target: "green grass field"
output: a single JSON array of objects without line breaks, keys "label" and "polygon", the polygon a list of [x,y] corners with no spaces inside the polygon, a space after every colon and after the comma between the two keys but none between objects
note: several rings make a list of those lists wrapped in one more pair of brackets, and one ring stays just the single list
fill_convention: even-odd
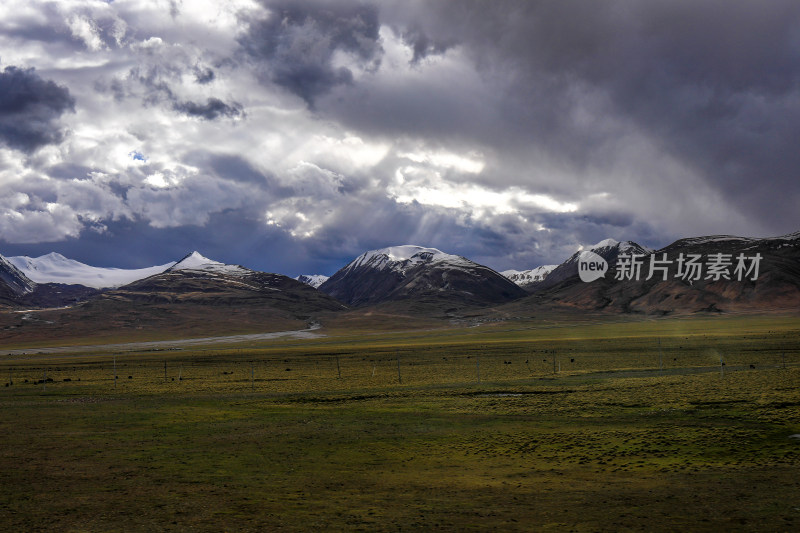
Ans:
[{"label": "green grass field", "polygon": [[476,327],[404,332],[325,330],[329,336],[306,340],[269,340],[259,344],[144,352],[36,354],[0,356],[0,428],[0,523],[4,530],[111,531],[185,530],[336,531],[745,530],[792,531],[800,527],[800,439],[789,437],[800,433],[800,319],[788,315],[618,321],[591,320],[567,323],[540,321],[499,322]]}]

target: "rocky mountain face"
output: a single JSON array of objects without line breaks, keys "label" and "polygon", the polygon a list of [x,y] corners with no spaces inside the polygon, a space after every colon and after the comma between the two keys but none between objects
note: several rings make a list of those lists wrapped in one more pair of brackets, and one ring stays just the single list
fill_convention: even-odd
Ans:
[{"label": "rocky mountain face", "polygon": [[390,302],[409,301],[423,302],[429,306],[452,309],[473,306],[484,306],[511,301],[526,295],[525,291],[490,268],[480,265],[460,256],[448,254],[436,249],[410,245],[405,245],[370,251],[363,254],[338,271],[320,286],[321,291],[351,306],[365,306]]},{"label": "rocky mountain face", "polygon": [[[581,281],[577,273],[578,255],[569,258],[574,264],[569,266],[571,273],[559,267],[547,279],[548,286],[541,288],[526,305],[544,305],[555,304],[584,309],[653,314],[667,314],[677,312],[787,310],[800,310],[800,232],[780,237],[760,239],[729,236],[713,236],[681,239],[659,250],[651,251],[633,246],[607,254],[609,269],[605,276],[588,283]],[[558,279],[552,278],[560,268],[565,274]]]},{"label": "rocky mountain face", "polygon": [[37,285],[32,281],[3,256],[0,256],[0,303],[12,304],[22,297],[33,292]]}]

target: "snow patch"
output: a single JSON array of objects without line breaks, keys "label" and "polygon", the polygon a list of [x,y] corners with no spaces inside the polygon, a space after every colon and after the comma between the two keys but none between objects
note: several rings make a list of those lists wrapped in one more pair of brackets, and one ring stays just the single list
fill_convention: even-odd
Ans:
[{"label": "snow patch", "polygon": [[797,232],[796,232],[778,237],[775,239],[784,240],[800,240],[800,231],[799,231]]},{"label": "snow patch", "polygon": [[330,278],[324,275],[319,275],[315,274],[313,275],[300,275],[293,279],[297,279],[296,280],[311,286],[317,288]]},{"label": "snow patch", "polygon": [[402,245],[374,250],[366,252],[357,258],[345,267],[348,271],[364,266],[379,270],[384,270],[388,269],[399,272],[404,273],[409,269],[424,263],[446,263],[450,266],[457,267],[473,267],[477,265],[463,257],[446,253],[434,248],[429,248],[413,245]]},{"label": "snow patch", "polygon": [[163,272],[175,264],[174,262],[140,269],[129,269],[94,267],[66,257],[58,253],[53,252],[36,258],[25,256],[15,256],[7,259],[31,280],[37,283],[47,283],[78,284],[93,288],[115,288]]},{"label": "snow patch", "polygon": [[604,250],[617,247],[620,253],[632,251],[634,253],[651,253],[655,250],[642,246],[632,241],[618,241],[612,238],[607,238],[588,248],[589,251],[593,251]]},{"label": "snow patch", "polygon": [[599,242],[590,248],[590,250],[594,250],[600,248],[608,248],[613,247],[621,243],[613,238],[608,238]]},{"label": "snow patch", "polygon": [[707,236],[682,239],[681,244],[692,244],[690,245],[705,244],[719,242],[754,242],[758,240],[750,238],[725,235],[715,235],[711,236]]},{"label": "snow patch", "polygon": [[522,271],[514,270],[507,270],[499,273],[516,284],[521,286],[542,281],[559,265],[543,265],[536,268]]}]

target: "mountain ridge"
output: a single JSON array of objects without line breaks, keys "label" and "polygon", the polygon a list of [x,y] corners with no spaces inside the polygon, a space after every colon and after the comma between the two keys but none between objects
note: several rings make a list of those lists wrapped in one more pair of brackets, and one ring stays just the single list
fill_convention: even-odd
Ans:
[{"label": "mountain ridge", "polygon": [[[526,271],[496,271],[465,258],[433,248],[414,245],[391,246],[361,253],[329,278],[319,275],[290,278],[211,260],[194,250],[163,270],[123,285],[95,289],[80,284],[37,283],[11,262],[0,256],[0,304],[7,307],[36,308],[77,305],[101,299],[134,304],[195,304],[203,306],[279,306],[295,319],[311,316],[316,309],[333,312],[352,307],[382,306],[383,311],[402,314],[431,313],[437,316],[455,316],[465,310],[505,305],[522,300],[525,305],[654,314],[800,307],[800,231],[776,237],[761,238],[715,235],[683,238],[655,251],[631,241],[603,240],[594,245],[581,248],[557,266],[549,265]],[[706,262],[719,253],[731,263],[740,254],[763,257],[759,279],[749,280],[698,278],[688,280],[677,275],[678,257],[699,256]],[[646,275],[650,262],[670,256],[669,267],[659,268],[667,279],[618,279],[618,258],[637,253],[642,271]],[[43,257],[53,265],[66,265],[60,279],[76,279],[69,269],[95,274],[109,271],[136,276],[158,270],[164,265],[143,269],[108,269],[92,267],[52,252]],[[605,277],[586,284],[578,277],[578,260],[586,249],[595,252],[609,263]],[[279,291],[286,291],[287,297],[274,297]]]}]

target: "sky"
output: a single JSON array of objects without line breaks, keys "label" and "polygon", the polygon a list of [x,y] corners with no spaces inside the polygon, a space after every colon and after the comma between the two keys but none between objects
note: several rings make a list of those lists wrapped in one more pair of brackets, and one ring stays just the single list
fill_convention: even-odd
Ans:
[{"label": "sky", "polygon": [[166,263],[196,250],[215,260],[288,275],[332,273],[366,250],[411,243],[462,255],[499,271],[561,262],[577,249],[610,237],[657,248],[683,237],[717,234],[776,236],[800,230],[800,2],[732,2],[728,0],[442,1],[71,0],[0,0],[0,254],[37,256],[54,251],[92,265],[137,268]]}]

